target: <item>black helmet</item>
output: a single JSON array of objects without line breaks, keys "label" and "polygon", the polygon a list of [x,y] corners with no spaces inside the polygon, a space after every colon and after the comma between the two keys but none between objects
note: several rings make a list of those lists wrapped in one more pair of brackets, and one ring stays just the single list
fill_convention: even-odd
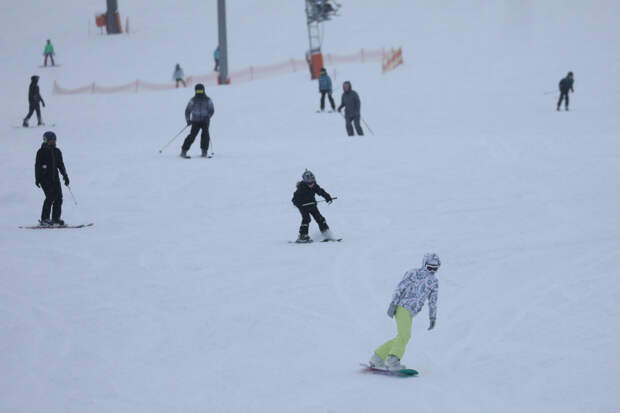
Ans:
[{"label": "black helmet", "polygon": [[44,142],[45,141],[52,140],[56,140],[56,136],[54,132],[50,131],[46,131],[43,135]]},{"label": "black helmet", "polygon": [[326,73],[327,72],[325,68],[324,67],[320,69],[320,73]]},{"label": "black helmet", "polygon": [[313,173],[309,170],[306,169],[302,175],[302,179],[304,183],[308,184],[315,183],[315,177]]},{"label": "black helmet", "polygon": [[35,75],[31,76],[31,81],[36,81],[34,82],[38,81],[39,77],[38,75]]},{"label": "black helmet", "polygon": [[205,88],[203,84],[199,83],[195,85],[195,92],[198,93],[203,93],[205,92]]},{"label": "black helmet", "polygon": [[350,87],[349,88],[350,91],[352,88],[351,82],[349,81],[345,81],[343,84],[343,89],[346,86]]},{"label": "black helmet", "polygon": [[571,71],[569,71],[568,74],[569,77],[573,77],[573,72]]}]

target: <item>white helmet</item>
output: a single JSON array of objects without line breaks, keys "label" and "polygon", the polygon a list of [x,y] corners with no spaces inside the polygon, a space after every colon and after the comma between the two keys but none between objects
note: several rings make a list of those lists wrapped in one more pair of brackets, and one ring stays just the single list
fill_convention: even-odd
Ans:
[{"label": "white helmet", "polygon": [[302,178],[303,182],[308,184],[316,182],[314,174],[309,170],[306,169],[304,173],[302,174]]}]

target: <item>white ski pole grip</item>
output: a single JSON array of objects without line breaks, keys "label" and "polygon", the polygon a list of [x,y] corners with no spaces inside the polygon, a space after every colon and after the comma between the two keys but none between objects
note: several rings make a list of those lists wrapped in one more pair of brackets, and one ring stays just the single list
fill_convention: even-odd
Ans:
[{"label": "white ski pole grip", "polygon": [[[320,202],[327,202],[324,200],[318,200],[318,201],[302,204],[302,206],[308,206],[315,205]],[[338,199],[338,197],[333,197],[330,199],[334,200]]]}]

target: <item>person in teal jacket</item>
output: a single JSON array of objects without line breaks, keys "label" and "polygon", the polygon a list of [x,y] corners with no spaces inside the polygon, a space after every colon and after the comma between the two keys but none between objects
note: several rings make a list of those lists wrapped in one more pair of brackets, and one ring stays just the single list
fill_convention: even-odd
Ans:
[{"label": "person in teal jacket", "polygon": [[48,57],[50,58],[52,67],[56,65],[55,64],[53,56],[55,55],[54,48],[52,44],[50,39],[48,39],[45,46],[43,55],[45,56],[44,63],[45,68],[47,65]]},{"label": "person in teal jacket", "polygon": [[325,96],[327,95],[329,99],[330,104],[333,112],[335,109],[335,104],[334,100],[332,96],[332,82],[325,68],[320,68],[320,74],[318,79],[319,87],[319,91],[321,95],[320,104],[320,112],[324,111],[325,107]]},{"label": "person in teal jacket", "polygon": [[214,57],[215,64],[214,71],[219,71],[220,59],[220,47],[218,46],[215,50],[213,55]]}]

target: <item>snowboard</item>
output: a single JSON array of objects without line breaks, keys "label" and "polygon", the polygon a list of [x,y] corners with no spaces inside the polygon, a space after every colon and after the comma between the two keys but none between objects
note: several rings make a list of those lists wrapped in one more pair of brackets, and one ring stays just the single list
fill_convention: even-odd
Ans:
[{"label": "snowboard", "polygon": [[416,370],[412,369],[404,369],[391,371],[391,370],[373,368],[366,364],[360,363],[364,368],[361,373],[366,373],[383,375],[395,377],[413,377],[418,375],[420,373]]},{"label": "snowboard", "polygon": [[69,229],[80,228],[89,227],[94,225],[94,223],[87,223],[89,224],[69,225],[46,225],[24,226],[20,226],[17,228],[24,229]]}]

